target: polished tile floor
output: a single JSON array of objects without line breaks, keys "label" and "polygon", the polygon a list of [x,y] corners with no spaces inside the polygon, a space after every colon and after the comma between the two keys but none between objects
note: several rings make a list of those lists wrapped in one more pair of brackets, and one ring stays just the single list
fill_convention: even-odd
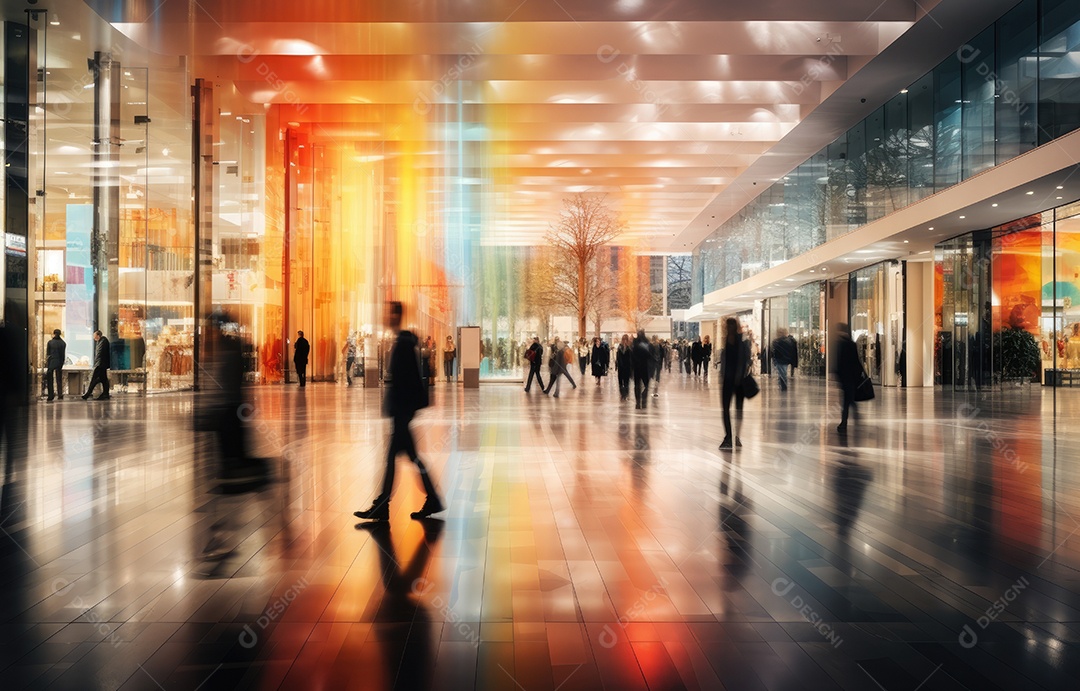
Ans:
[{"label": "polished tile floor", "polygon": [[[190,394],[34,405],[29,411],[27,453],[6,471],[0,541],[0,687],[76,689],[662,689],[1071,689],[1080,673],[1080,391],[1025,388],[979,395],[887,390],[862,408],[846,440],[836,435],[836,400],[820,383],[799,380],[786,395],[766,383],[763,395],[747,403],[739,451],[722,455],[717,385],[668,376],[645,412],[619,402],[613,380],[597,388],[589,378],[557,400],[504,383],[469,391],[441,384],[414,426],[419,446],[448,502],[443,522],[409,520],[424,499],[414,469],[401,460],[389,529],[358,525],[351,512],[370,503],[381,475],[387,429],[376,390],[329,385],[255,388],[251,426],[260,455],[276,458],[279,483],[225,505],[208,493],[209,441],[190,430]],[[221,563],[200,559],[214,514],[232,509],[236,553]]]}]

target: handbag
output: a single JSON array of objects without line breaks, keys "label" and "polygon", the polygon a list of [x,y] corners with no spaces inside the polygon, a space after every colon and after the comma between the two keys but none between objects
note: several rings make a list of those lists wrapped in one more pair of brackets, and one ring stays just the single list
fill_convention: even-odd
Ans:
[{"label": "handbag", "polygon": [[753,375],[748,373],[743,378],[740,386],[744,399],[752,399],[760,392],[760,388]]},{"label": "handbag", "polygon": [[866,375],[865,371],[862,370],[860,380],[854,391],[853,400],[857,402],[872,400],[875,396],[872,380]]}]

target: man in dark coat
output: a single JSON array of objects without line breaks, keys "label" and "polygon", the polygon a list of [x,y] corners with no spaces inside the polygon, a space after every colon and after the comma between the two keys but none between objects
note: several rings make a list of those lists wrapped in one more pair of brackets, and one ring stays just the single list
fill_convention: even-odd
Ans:
[{"label": "man in dark coat", "polygon": [[84,400],[89,399],[97,384],[101,383],[104,392],[95,400],[106,400],[110,399],[108,372],[111,365],[110,343],[99,329],[93,333],[96,344],[94,358],[94,369],[88,389],[82,397]]},{"label": "man in dark coat", "polygon": [[293,358],[296,371],[298,375],[299,385],[302,389],[306,384],[306,371],[310,349],[309,341],[304,337],[303,331],[298,331],[298,337],[294,345],[294,354]]},{"label": "man in dark coat", "polygon": [[788,373],[788,368],[797,366],[797,344],[784,328],[779,328],[777,337],[772,344],[772,359],[778,375],[779,386],[781,391],[787,391]]},{"label": "man in dark coat", "polygon": [[843,395],[842,408],[842,419],[837,428],[838,432],[842,434],[846,433],[849,414],[849,410],[855,406],[855,390],[866,376],[863,370],[857,346],[852,340],[849,326],[845,323],[839,323],[836,328],[838,336],[836,343],[836,371]]},{"label": "man in dark coat", "polygon": [[633,365],[636,409],[643,409],[647,407],[649,381],[653,362],[653,352],[648,339],[645,334],[644,330],[639,330],[633,343],[631,356]]},{"label": "man in dark coat", "polygon": [[[532,343],[526,351],[526,358],[529,363],[529,373],[526,385],[524,390],[527,394],[530,390],[534,375],[542,391],[544,391],[545,387],[542,378],[541,371],[544,349],[538,337],[534,337]],[[528,353],[532,354],[530,359]]]},{"label": "man in dark coat", "polygon": [[385,413],[393,419],[386,466],[381,492],[369,509],[354,512],[355,517],[379,521],[389,521],[389,503],[392,492],[395,472],[396,456],[403,451],[418,468],[426,495],[425,503],[420,510],[411,514],[412,519],[422,519],[443,511],[444,507],[424,463],[419,459],[409,425],[416,412],[428,405],[428,388],[421,376],[417,337],[407,330],[399,331],[403,310],[401,302],[390,302],[388,308],[386,326],[399,333],[390,355],[389,381],[385,383]]},{"label": "man in dark coat", "polygon": [[691,354],[691,358],[693,365],[693,373],[695,377],[699,375],[704,352],[700,337],[697,337],[693,343],[690,350]]},{"label": "man in dark coat", "polygon": [[53,337],[46,345],[46,365],[47,401],[52,402],[58,393],[61,401],[63,398],[62,370],[66,357],[66,343],[62,339],[60,330],[56,328],[53,332]]}]

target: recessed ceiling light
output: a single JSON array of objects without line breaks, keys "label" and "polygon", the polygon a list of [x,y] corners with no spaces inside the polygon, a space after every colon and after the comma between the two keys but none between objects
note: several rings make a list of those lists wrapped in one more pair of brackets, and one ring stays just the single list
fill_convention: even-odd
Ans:
[{"label": "recessed ceiling light", "polygon": [[999,206],[998,205],[997,203],[993,203],[992,206],[993,207],[995,208]]},{"label": "recessed ceiling light", "polygon": [[901,89],[899,93],[901,94],[905,94],[908,93],[908,89],[904,88],[906,89]]},{"label": "recessed ceiling light", "polygon": [[1056,187],[1056,189],[1061,190],[1063,189],[1063,186],[1060,185]]},{"label": "recessed ceiling light", "polygon": [[815,273],[815,270],[810,270],[809,273]]},{"label": "recessed ceiling light", "polygon": [[904,240],[903,243],[905,244],[909,244],[909,240]]},{"label": "recessed ceiling light", "polygon": [[1030,191],[1026,192],[1026,195],[1033,195],[1034,193],[1034,191]]},{"label": "recessed ceiling light", "polygon": [[1063,197],[1061,196],[1057,196],[1056,199],[1059,200],[1063,199]]},{"label": "recessed ceiling light", "polygon": [[964,219],[967,217],[964,215],[960,215],[959,217],[960,219]]}]

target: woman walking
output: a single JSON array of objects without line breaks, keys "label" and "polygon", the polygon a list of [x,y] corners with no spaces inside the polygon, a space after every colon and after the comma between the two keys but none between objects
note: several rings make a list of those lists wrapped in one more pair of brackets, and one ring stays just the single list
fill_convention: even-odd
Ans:
[{"label": "woman walking", "polygon": [[630,338],[628,334],[624,334],[617,348],[615,365],[617,374],[621,401],[627,401],[630,389],[630,382],[633,372],[632,350]]},{"label": "woman walking", "polygon": [[452,335],[447,335],[443,351],[444,371],[447,383],[451,380],[454,375],[454,367],[456,356],[456,347]]},{"label": "woman walking", "polygon": [[602,343],[600,337],[594,337],[590,354],[591,362],[591,374],[596,380],[596,386],[601,386],[602,377],[606,376],[608,366],[607,359],[607,352]]},{"label": "woman walking", "polygon": [[581,338],[578,343],[577,350],[578,363],[581,377],[584,377],[590,357],[590,349],[585,338]]},{"label": "woman walking", "polygon": [[744,397],[742,387],[743,379],[749,372],[751,364],[750,357],[750,344],[742,336],[737,320],[729,317],[725,322],[725,335],[720,357],[720,369],[722,377],[722,393],[723,421],[725,432],[724,440],[720,445],[720,450],[731,450],[742,445],[737,435],[737,429],[733,430],[730,410],[732,398],[735,397],[736,423],[741,423]]}]

